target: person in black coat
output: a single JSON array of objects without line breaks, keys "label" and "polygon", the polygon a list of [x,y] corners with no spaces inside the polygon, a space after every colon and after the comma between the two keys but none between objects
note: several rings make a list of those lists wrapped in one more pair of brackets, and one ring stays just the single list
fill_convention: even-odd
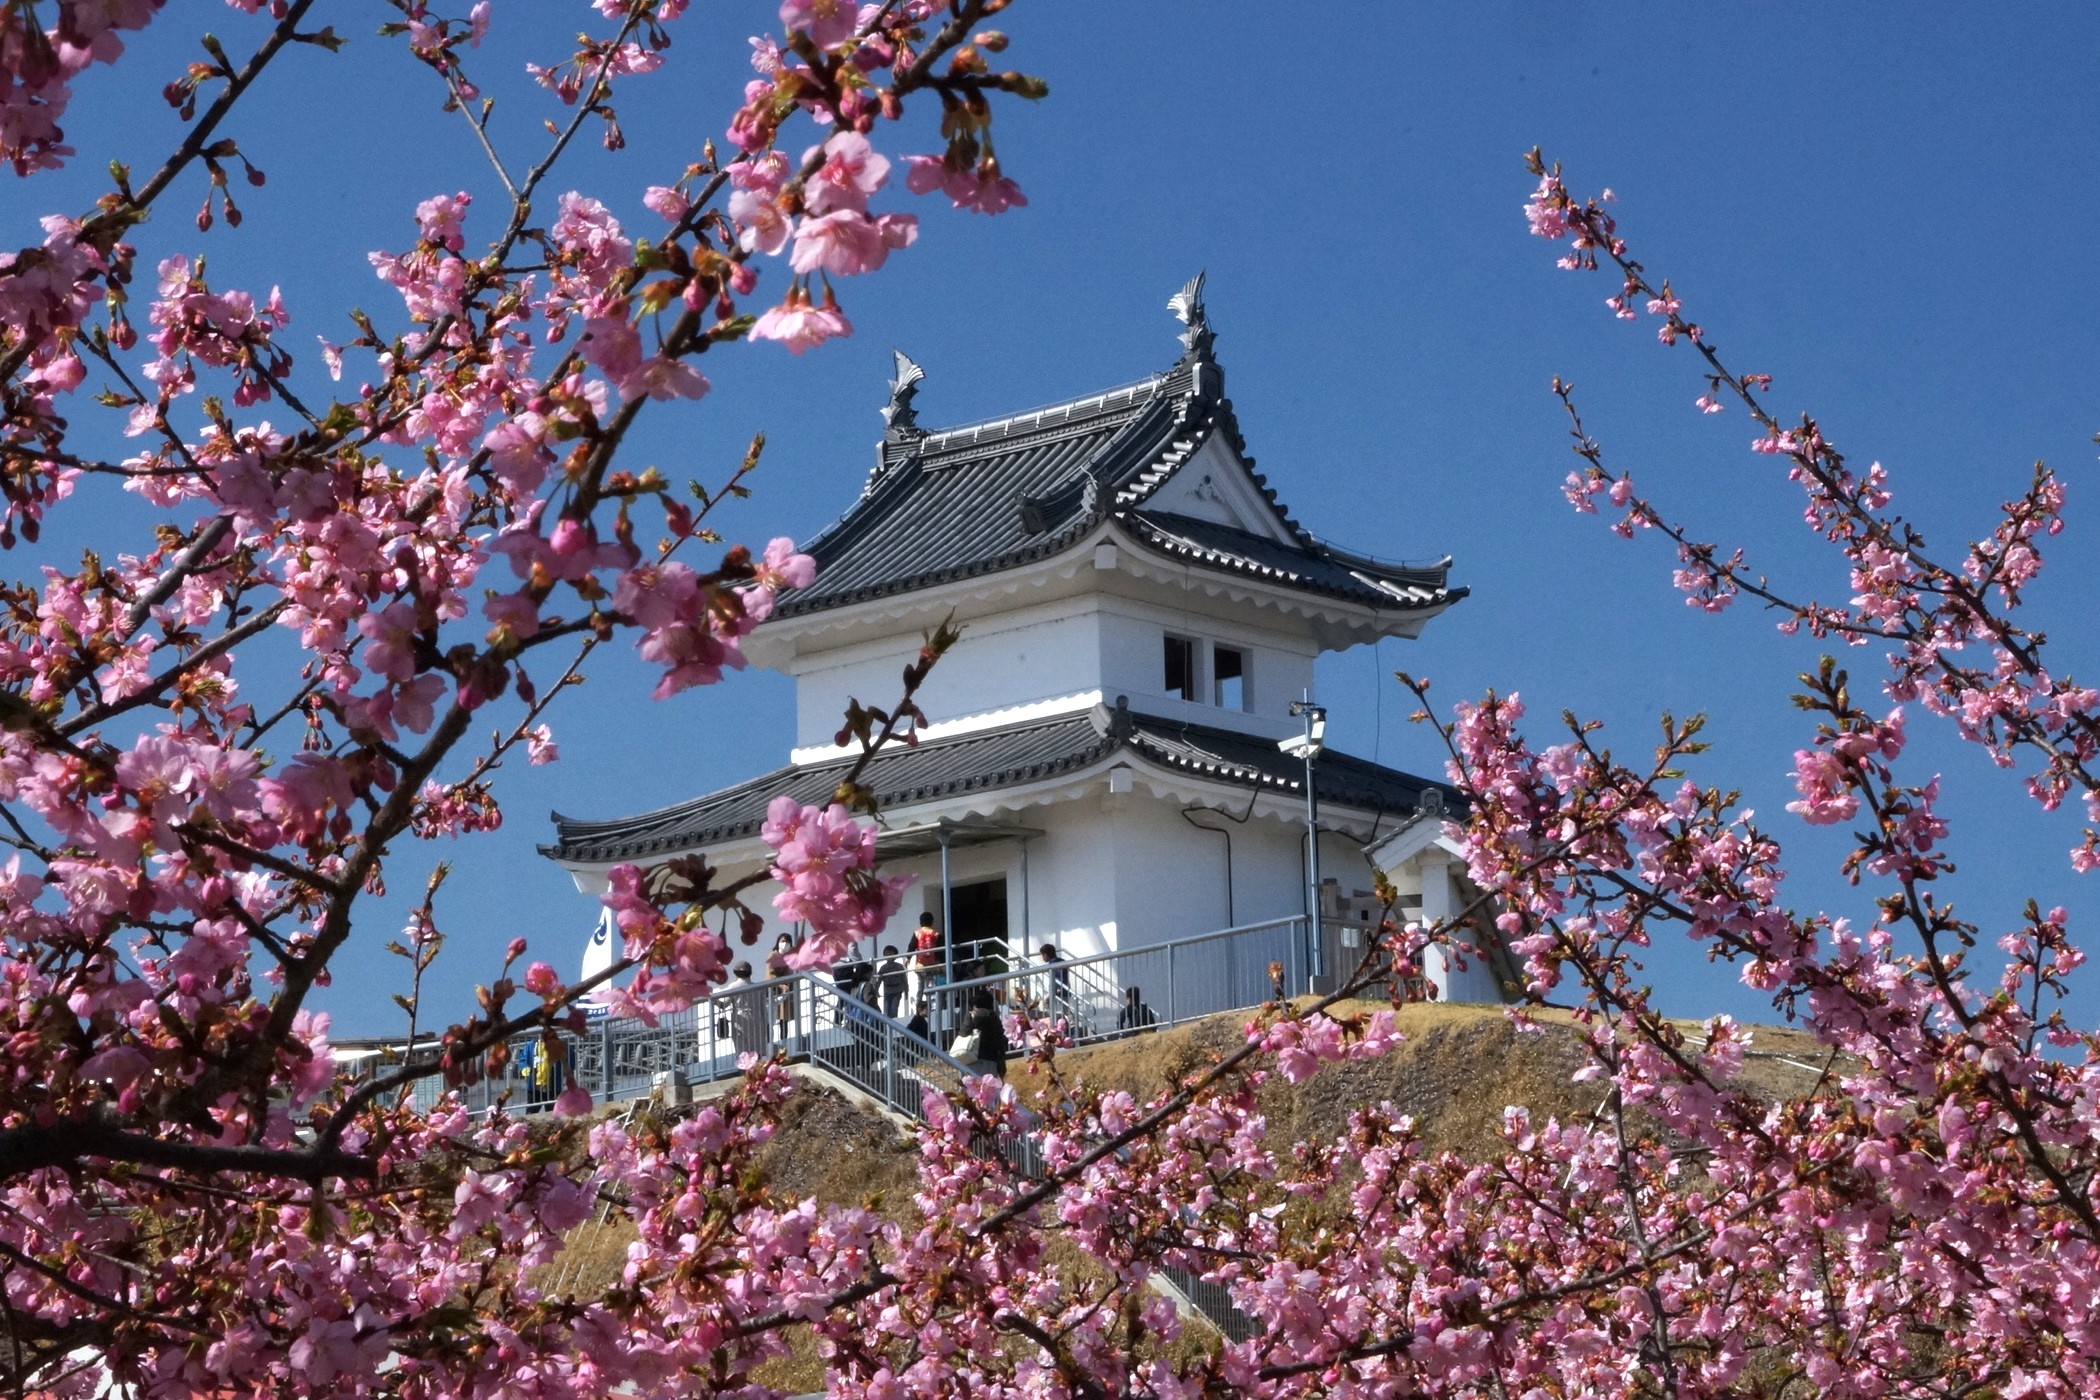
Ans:
[{"label": "person in black coat", "polygon": [[971,1012],[963,1027],[963,1034],[974,1033],[977,1037],[976,1057],[968,1067],[973,1074],[989,1074],[1004,1079],[1009,1045],[1001,1015],[989,989],[980,989],[973,995]]},{"label": "person in black coat", "polygon": [[1133,986],[1125,989],[1125,997],[1118,1019],[1118,1031],[1128,1036],[1153,1029],[1157,1024],[1157,1018],[1152,1008],[1143,1001],[1140,988]]},{"label": "person in black coat", "polygon": [[883,1014],[893,1020],[897,1018],[908,989],[908,975],[905,962],[894,945],[885,945],[882,949],[882,960],[878,966],[877,977],[881,991]]},{"label": "person in black coat", "polygon": [[861,957],[857,947],[838,963],[833,974],[835,984],[842,996],[873,1005],[871,994],[875,970],[871,962]]}]

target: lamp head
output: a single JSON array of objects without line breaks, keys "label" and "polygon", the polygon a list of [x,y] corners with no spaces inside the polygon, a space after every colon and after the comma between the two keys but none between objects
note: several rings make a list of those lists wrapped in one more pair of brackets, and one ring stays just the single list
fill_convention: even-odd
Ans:
[{"label": "lamp head", "polygon": [[1303,699],[1290,702],[1290,712],[1293,717],[1307,718],[1307,735],[1288,742],[1296,748],[1287,747],[1287,751],[1302,754],[1308,746],[1315,757],[1324,747],[1324,738],[1327,714],[1325,707]]}]

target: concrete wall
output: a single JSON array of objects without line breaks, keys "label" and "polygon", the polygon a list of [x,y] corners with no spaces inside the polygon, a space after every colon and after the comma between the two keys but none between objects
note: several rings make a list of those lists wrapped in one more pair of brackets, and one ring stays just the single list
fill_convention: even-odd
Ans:
[{"label": "concrete wall", "polygon": [[[1258,817],[1242,825],[1214,810],[1193,813],[1202,831],[1182,816],[1183,804],[1132,793],[1110,811],[1117,832],[1116,855],[1120,948],[1134,948],[1224,928],[1298,916],[1305,911],[1303,829],[1297,822]],[[1355,840],[1330,832],[1322,840],[1322,875],[1337,880],[1345,894],[1372,886],[1372,870]],[[1220,829],[1231,836],[1231,902],[1226,901],[1226,847]]]},{"label": "concrete wall", "polygon": [[[1410,906],[1407,917],[1431,921],[1457,913],[1465,901],[1462,865],[1441,846],[1433,845],[1388,869],[1388,876],[1405,905],[1419,900],[1419,914]],[[1439,1000],[1467,1003],[1499,1003],[1504,999],[1498,973],[1484,956],[1454,955],[1434,946],[1424,953],[1424,975],[1437,989]]]},{"label": "concrete wall", "polygon": [[[1483,956],[1462,955],[1434,947],[1427,952],[1425,972],[1438,988],[1442,1001],[1499,1003],[1502,999],[1498,978]],[[1425,921],[1449,917],[1460,910],[1460,867],[1437,847],[1417,858]]]}]

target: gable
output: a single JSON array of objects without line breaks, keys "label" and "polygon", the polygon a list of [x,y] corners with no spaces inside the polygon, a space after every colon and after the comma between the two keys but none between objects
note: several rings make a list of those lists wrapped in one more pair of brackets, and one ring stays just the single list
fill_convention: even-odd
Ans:
[{"label": "gable", "polygon": [[1145,508],[1207,521],[1287,544],[1297,544],[1297,538],[1276,513],[1222,433],[1215,431],[1162,482],[1145,496]]}]

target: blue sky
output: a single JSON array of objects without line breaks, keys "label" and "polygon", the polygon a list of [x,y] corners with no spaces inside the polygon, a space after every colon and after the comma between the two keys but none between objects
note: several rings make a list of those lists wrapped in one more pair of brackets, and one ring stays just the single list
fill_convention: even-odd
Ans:
[{"label": "blue sky", "polygon": [[[1050,80],[1050,100],[1001,112],[998,149],[1032,203],[995,221],[896,196],[925,217],[919,244],[844,290],[856,336],[796,360],[771,345],[708,358],[712,397],[645,416],[630,463],[719,481],[757,429],[771,440],[754,496],[714,522],[734,539],[811,535],[851,500],[869,464],[893,344],[926,366],[921,419],[937,424],[1022,408],[1152,373],[1177,353],[1164,299],[1201,267],[1230,389],[1255,456],[1302,521],[1344,544],[1389,557],[1451,553],[1472,596],[1413,642],[1328,657],[1318,677],[1340,747],[1418,769],[1440,761],[1387,675],[1398,666],[1433,677],[1442,700],[1520,689],[1542,731],[1563,707],[1606,721],[1617,746],[1645,751],[1660,711],[1708,713],[1715,747],[1695,775],[1742,792],[1789,845],[1797,904],[1870,916],[1871,900],[1834,875],[1840,840],[1785,815],[1790,757],[1809,732],[1786,698],[1819,650],[1743,607],[1715,620],[1683,607],[1656,542],[1621,543],[1562,503],[1556,486],[1572,465],[1549,379],[1575,380],[1593,432],[1659,503],[1803,589],[1840,595],[1844,576],[1800,526],[1798,496],[1757,456],[1741,412],[1702,418],[1693,361],[1605,312],[1606,280],[1561,273],[1521,219],[1528,146],[1565,161],[1575,189],[1616,188],[1625,232],[1739,368],[1773,373],[1776,405],[1815,412],[1840,448],[1891,467],[1900,506],[1945,550],[1978,533],[2039,457],[2068,479],[2071,519],[2031,608],[2071,672],[2094,675],[2093,375],[2100,324],[2088,245],[2100,213],[2094,143],[2100,17],[2085,9],[1621,5],[1319,6],[1021,1],[1007,16],[1015,63]],[[284,285],[296,354],[355,304],[398,326],[398,303],[368,272],[366,250],[406,246],[416,200],[463,187],[484,197],[469,238],[501,214],[464,126],[439,114],[432,80],[373,29],[377,7],[336,7],[343,54],[292,53],[228,129],[271,181],[245,195],[246,223],[199,238],[187,224],[193,181],[140,237],[147,259],[202,248],[226,285]],[[549,809],[600,816],[660,805],[761,772],[791,746],[790,682],[765,672],[651,705],[645,668],[615,657],[555,717],[562,762],[508,773],[503,830],[465,845],[401,851],[389,882],[415,890],[430,859],[455,862],[433,1010],[461,1009],[513,934],[567,965],[595,913],[535,851]],[[624,89],[625,152],[587,151],[553,187],[593,192],[641,228],[640,189],[673,176],[732,109],[762,5],[699,4],[678,24],[667,70]],[[2030,896],[2091,916],[2095,896],[2065,866],[2076,823],[2040,813],[1980,756],[1921,726],[1915,774],[1945,771],[1961,909],[1995,930]],[[121,66],[84,81],[68,130],[82,154],[69,172],[0,187],[18,241],[46,209],[85,207],[112,156],[149,169],[177,136],[154,91],[178,70],[200,17],[244,53],[261,24],[212,5],[174,5]],[[475,61],[507,150],[529,159],[554,103],[520,77],[590,18],[584,5],[497,3],[495,33]],[[326,999],[345,1032],[390,1030],[398,975],[375,950],[398,929],[399,898],[377,906]],[[1767,1019],[1770,1009],[1691,949],[1662,947],[1651,963],[1666,1008]],[[47,547],[60,558],[140,517],[121,501],[55,528]],[[923,111],[889,150],[936,149]]]}]

